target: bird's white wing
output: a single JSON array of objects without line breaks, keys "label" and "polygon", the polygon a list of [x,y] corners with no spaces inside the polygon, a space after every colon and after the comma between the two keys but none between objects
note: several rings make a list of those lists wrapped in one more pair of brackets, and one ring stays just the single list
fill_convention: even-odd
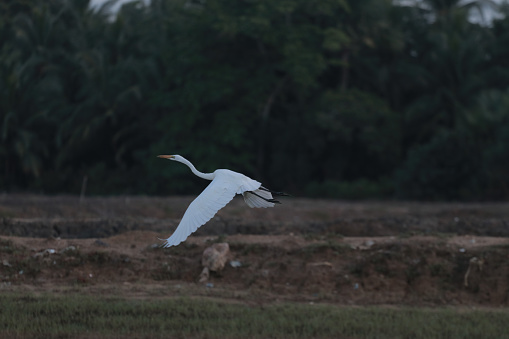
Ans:
[{"label": "bird's white wing", "polygon": [[232,200],[237,192],[239,185],[233,181],[230,177],[223,175],[217,175],[211,183],[206,188],[189,206],[176,230],[164,243],[164,247],[176,246],[183,241],[192,233],[207,222],[222,208]]}]

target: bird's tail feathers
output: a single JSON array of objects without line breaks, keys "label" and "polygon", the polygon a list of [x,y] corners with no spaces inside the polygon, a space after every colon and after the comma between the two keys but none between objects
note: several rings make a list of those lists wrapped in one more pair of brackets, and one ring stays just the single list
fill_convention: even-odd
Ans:
[{"label": "bird's tail feathers", "polygon": [[257,189],[258,190],[244,192],[243,195],[245,201],[248,206],[254,208],[254,207],[261,208],[273,207],[277,203],[281,203],[278,201],[273,199],[272,194],[263,190]]},{"label": "bird's tail feathers", "polygon": [[291,197],[293,195],[287,194],[289,193],[273,191],[262,186],[261,185],[260,190],[271,193],[272,195],[277,196],[287,196]]}]

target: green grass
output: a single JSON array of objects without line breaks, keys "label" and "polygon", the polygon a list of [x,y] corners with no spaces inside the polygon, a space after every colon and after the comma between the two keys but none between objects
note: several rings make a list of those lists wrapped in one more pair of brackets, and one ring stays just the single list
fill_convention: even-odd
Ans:
[{"label": "green grass", "polygon": [[77,295],[59,296],[28,296],[4,294],[0,296],[0,337],[19,338],[58,338],[69,337],[90,338],[94,337],[111,338],[170,338],[175,337],[200,338],[395,338],[509,338],[507,327],[509,320],[509,310],[459,310],[451,308],[432,309],[375,307],[351,307],[314,304],[275,304],[261,307],[199,299],[183,298],[147,300],[109,298]]}]

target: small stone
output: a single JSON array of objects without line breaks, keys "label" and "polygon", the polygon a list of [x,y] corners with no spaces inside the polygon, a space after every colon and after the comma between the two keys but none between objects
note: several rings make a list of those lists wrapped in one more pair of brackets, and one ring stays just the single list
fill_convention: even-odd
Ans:
[{"label": "small stone", "polygon": [[234,268],[237,268],[242,266],[242,263],[241,262],[236,260],[232,260],[231,262],[230,260],[230,266]]},{"label": "small stone", "polygon": [[368,248],[372,247],[375,243],[375,241],[371,240],[369,240],[365,242],[365,246]]}]

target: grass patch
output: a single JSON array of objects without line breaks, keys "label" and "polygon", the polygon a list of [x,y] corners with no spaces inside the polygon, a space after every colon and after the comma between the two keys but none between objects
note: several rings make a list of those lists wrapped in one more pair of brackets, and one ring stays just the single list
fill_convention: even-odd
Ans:
[{"label": "grass patch", "polygon": [[489,249],[495,249],[495,250],[499,249],[508,250],[509,248],[509,244],[496,244],[498,245],[493,245],[489,246],[488,250]]},{"label": "grass patch", "polygon": [[183,337],[190,338],[388,338],[508,338],[507,326],[509,311],[436,309],[366,307],[341,307],[329,305],[287,304],[268,305],[258,307],[207,300],[184,298],[157,300],[135,300],[76,295],[58,296],[30,296],[3,294],[0,298],[0,324],[0,337],[47,338],[60,338],[70,336],[88,337],[155,338]]},{"label": "grass patch", "polygon": [[305,240],[310,241],[316,240],[321,241],[336,239],[343,239],[344,235],[334,232],[330,232],[325,234],[317,233],[306,233],[301,236],[305,239]]},{"label": "grass patch", "polygon": [[0,209],[0,218],[14,218],[18,215],[12,211],[8,210]]},{"label": "grass patch", "polygon": [[22,248],[17,247],[11,240],[0,238],[0,253],[11,254],[13,254],[21,252]]},{"label": "grass patch", "polygon": [[406,239],[417,236],[425,236],[434,237],[442,240],[446,240],[453,237],[458,235],[455,233],[444,232],[440,232],[432,231],[434,232],[418,231],[405,231],[398,234],[398,238],[402,239]]}]

